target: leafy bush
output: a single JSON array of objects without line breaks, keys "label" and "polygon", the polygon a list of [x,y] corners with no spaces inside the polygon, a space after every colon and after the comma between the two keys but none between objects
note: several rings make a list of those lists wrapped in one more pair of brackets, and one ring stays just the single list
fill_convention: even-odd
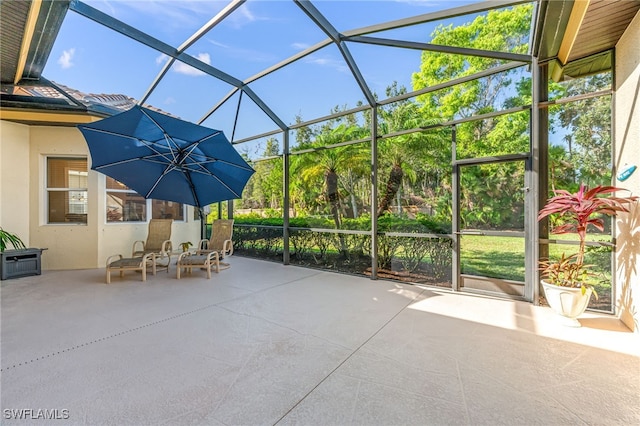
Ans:
[{"label": "leafy bush", "polygon": [[[427,273],[441,279],[450,274],[452,240],[446,237],[404,237],[385,235],[392,232],[405,233],[446,234],[450,232],[450,224],[437,221],[431,216],[419,214],[415,220],[389,215],[381,216],[378,220],[378,268],[391,270],[393,261],[398,260],[402,268],[408,272]],[[347,272],[364,274],[370,266],[371,246],[371,239],[370,235],[348,234],[339,234],[310,231],[303,228],[333,229],[335,225],[333,219],[320,216],[290,218],[290,254],[292,263],[315,266],[332,270],[342,270]],[[282,254],[283,244],[282,233],[283,221],[282,217],[268,218],[251,215],[237,215],[235,219],[234,244],[236,250],[247,255],[274,259]],[[344,229],[370,231],[371,221],[369,214],[355,219],[345,218],[342,223]]]}]

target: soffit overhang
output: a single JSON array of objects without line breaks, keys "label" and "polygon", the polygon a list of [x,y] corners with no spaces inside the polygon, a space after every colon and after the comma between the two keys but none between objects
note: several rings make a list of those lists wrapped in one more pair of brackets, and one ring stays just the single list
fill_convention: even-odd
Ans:
[{"label": "soffit overhang", "polygon": [[17,84],[25,80],[38,80],[41,76],[69,6],[70,0],[32,0],[10,1],[5,0],[0,3],[0,28],[1,52],[0,77],[2,84]]},{"label": "soffit overhang", "polygon": [[545,0],[541,4],[541,11],[538,21],[538,58],[540,62],[549,62],[552,68],[551,73],[554,80],[558,81],[570,78],[576,78],[608,70],[613,67],[613,50],[631,22],[640,9],[640,0],[574,0],[552,1]]}]

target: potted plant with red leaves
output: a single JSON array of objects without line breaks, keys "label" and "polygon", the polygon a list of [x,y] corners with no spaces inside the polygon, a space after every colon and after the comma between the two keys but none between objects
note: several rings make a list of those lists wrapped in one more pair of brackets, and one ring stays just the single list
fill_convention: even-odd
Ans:
[{"label": "potted plant with red leaves", "polygon": [[586,246],[587,229],[591,226],[601,231],[605,230],[603,216],[614,216],[620,212],[629,212],[627,205],[639,198],[635,196],[619,197],[610,195],[625,189],[608,186],[599,186],[589,189],[582,183],[577,193],[571,193],[565,190],[555,190],[553,195],[539,212],[538,221],[553,214],[564,222],[551,231],[555,234],[574,233],[578,235],[579,245],[577,253],[568,256],[563,253],[558,261],[545,260],[541,262],[542,284],[547,302],[552,309],[570,320],[569,324],[579,326],[576,318],[582,314],[588,306],[591,295],[595,291],[589,281],[591,275],[590,266],[584,263]]}]

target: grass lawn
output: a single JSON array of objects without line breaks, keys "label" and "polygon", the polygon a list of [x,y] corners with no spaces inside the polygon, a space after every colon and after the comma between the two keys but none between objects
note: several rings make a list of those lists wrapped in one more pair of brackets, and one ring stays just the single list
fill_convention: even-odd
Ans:
[{"label": "grass lawn", "polygon": [[462,273],[466,274],[483,276],[520,281],[524,281],[525,271],[525,262],[524,253],[525,245],[524,238],[506,237],[465,235],[461,237],[461,259]]},{"label": "grass lawn", "polygon": [[[468,274],[508,279],[519,281],[524,281],[525,269],[525,258],[524,254],[525,246],[524,238],[487,236],[480,236],[464,235],[461,239],[461,256],[462,272]],[[598,273],[605,279],[610,278],[610,248],[606,247],[588,248],[586,259],[586,264],[593,264]],[[559,258],[563,252],[568,256],[578,251],[578,245],[556,244],[550,244],[550,259]],[[568,234],[560,236],[552,236],[552,239],[557,239],[577,241],[577,235]],[[595,235],[588,235],[588,241],[608,241],[607,236]]]}]

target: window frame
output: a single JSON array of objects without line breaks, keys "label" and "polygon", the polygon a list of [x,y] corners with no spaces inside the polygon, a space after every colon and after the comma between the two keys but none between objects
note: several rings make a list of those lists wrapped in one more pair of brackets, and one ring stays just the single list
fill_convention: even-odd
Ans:
[{"label": "window frame", "polygon": [[[145,221],[109,221],[107,213],[108,209],[108,192],[125,193],[130,193],[142,196],[135,191],[116,179],[112,178],[115,181],[120,183],[128,189],[113,189],[107,188],[106,182],[109,177],[105,175],[104,180],[105,183],[104,188],[105,205],[104,209],[105,217],[104,222],[108,225],[123,225],[128,224],[132,225],[147,224],[153,217],[153,204],[154,199],[145,199]],[[187,204],[174,202],[182,206],[182,219],[172,219],[176,222],[183,223],[188,223],[187,216],[188,218]],[[158,201],[166,201],[164,200],[155,200]]]},{"label": "window frame", "polygon": [[[123,184],[115,179],[105,175],[105,223],[110,224],[126,224],[124,223],[139,224],[148,223],[149,219],[149,207],[148,200],[146,200],[141,196],[134,190]],[[110,193],[125,194],[132,194],[140,196],[145,202],[144,220],[119,220],[109,221],[109,201]],[[109,179],[113,179],[114,182],[119,183],[127,189],[109,188],[108,183]]]},{"label": "window frame", "polygon": [[[88,226],[89,202],[89,184],[88,180],[89,174],[89,165],[88,156],[74,155],[59,155],[52,154],[44,156],[44,207],[44,224],[49,225],[81,225]],[[49,163],[49,159],[62,160],[84,160],[86,164],[86,187],[49,187],[49,172],[50,168]],[[72,192],[82,192],[86,193],[85,204],[86,213],[79,213],[85,215],[86,221],[51,221],[51,211],[50,194],[55,192],[60,193],[68,193],[70,201]]]}]

